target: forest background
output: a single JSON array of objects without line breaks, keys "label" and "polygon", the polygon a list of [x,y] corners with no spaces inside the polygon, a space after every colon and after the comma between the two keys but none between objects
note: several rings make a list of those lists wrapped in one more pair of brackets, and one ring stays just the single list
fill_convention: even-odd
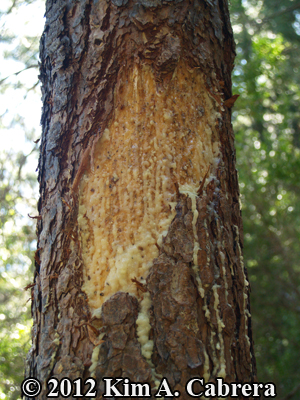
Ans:
[{"label": "forest background", "polygon": [[[233,109],[233,122],[236,138],[237,160],[244,227],[244,261],[247,266],[252,289],[251,308],[259,382],[275,382],[279,400],[298,399],[300,395],[300,194],[299,176],[300,172],[300,3],[295,0],[231,0],[230,7],[231,19],[235,37],[237,54],[233,76],[233,93],[240,95]],[[28,214],[35,215],[38,193],[36,168],[38,155],[39,121],[41,111],[40,90],[38,79],[38,55],[39,37],[42,32],[44,4],[42,0],[1,0],[0,9],[0,259],[0,399],[20,400],[20,384],[23,380],[24,360],[30,347],[30,290],[23,289],[33,280],[33,259],[36,248],[35,221],[29,218]]]}]

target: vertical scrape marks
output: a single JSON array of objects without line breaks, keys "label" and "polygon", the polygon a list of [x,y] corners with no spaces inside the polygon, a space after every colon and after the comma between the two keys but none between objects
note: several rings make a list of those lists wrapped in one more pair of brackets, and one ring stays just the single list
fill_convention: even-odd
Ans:
[{"label": "vertical scrape marks", "polygon": [[[199,214],[197,206],[199,186],[211,166],[211,172],[209,179],[213,179],[220,156],[220,143],[214,141],[218,134],[216,126],[219,115],[213,100],[207,93],[202,74],[199,70],[187,71],[182,61],[177,67],[169,86],[158,94],[154,73],[149,66],[136,65],[120,74],[114,95],[115,101],[115,110],[112,119],[95,147],[94,156],[94,171],[88,169],[80,182],[79,207],[79,215],[78,219],[82,246],[82,256],[84,264],[84,282],[83,289],[88,296],[90,307],[95,310],[100,308],[105,301],[118,291],[124,291],[137,297],[140,301],[140,311],[137,321],[137,332],[144,357],[150,361],[154,343],[149,339],[150,328],[149,311],[151,304],[150,294],[139,290],[136,280],[143,285],[155,258],[159,255],[159,249],[174,217],[177,200],[177,188],[191,199],[193,235],[193,269],[196,277],[200,296],[204,298],[204,288],[201,282],[199,270],[198,255],[200,248],[197,226]],[[206,362],[206,370],[209,363],[207,355]]]},{"label": "vertical scrape marks", "polygon": [[79,223],[82,245],[82,255],[85,267],[83,289],[87,294],[92,308],[99,308],[105,300],[118,290],[122,290],[138,296],[138,290],[132,279],[136,278],[140,280],[146,277],[154,258],[158,256],[158,245],[166,233],[175,214],[176,194],[175,184],[184,190],[190,191],[194,216],[194,259],[197,259],[198,240],[195,226],[197,221],[196,192],[208,166],[212,164],[218,153],[212,141],[212,137],[216,122],[215,106],[208,95],[200,72],[187,72],[183,64],[178,66],[172,82],[164,92],[158,93],[153,73],[150,67],[135,65],[133,69],[120,76],[115,95],[115,113],[110,124],[95,147],[94,158],[94,173],[88,170],[81,180],[80,190]]}]

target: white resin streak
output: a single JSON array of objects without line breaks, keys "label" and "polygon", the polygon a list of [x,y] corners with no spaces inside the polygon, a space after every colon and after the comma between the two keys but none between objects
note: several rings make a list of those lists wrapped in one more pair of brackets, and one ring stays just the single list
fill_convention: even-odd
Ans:
[{"label": "white resin streak", "polygon": [[[249,283],[245,275],[244,265],[241,247],[240,246],[240,238],[238,226],[234,225],[233,227],[235,231],[236,235],[236,241],[237,247],[239,251],[241,268],[243,276],[244,285],[243,290],[244,290],[243,297],[243,307],[245,323],[245,336],[247,344],[249,348],[249,352],[252,359],[251,347],[251,344],[249,336],[247,335],[248,329],[248,316],[250,317],[251,316],[246,306],[246,301],[248,298],[247,292],[247,288],[249,285]],[[252,367],[252,363],[250,363],[251,369]]]},{"label": "white resin streak", "polygon": [[[151,327],[149,312],[151,305],[150,293],[139,293],[132,279],[136,277],[142,281],[147,275],[158,253],[156,242],[160,247],[175,215],[175,203],[172,192],[175,178],[181,192],[191,198],[193,239],[193,267],[200,296],[205,300],[205,290],[201,281],[198,262],[199,242],[197,231],[197,221],[199,217],[197,206],[199,180],[203,179],[208,167],[210,171],[206,184],[214,180],[220,159],[220,142],[212,142],[212,137],[218,136],[217,121],[221,117],[214,99],[210,97],[205,88],[204,81],[197,71],[189,72],[194,75],[191,88],[182,89],[182,82],[187,81],[184,68],[178,67],[173,77],[177,81],[178,89],[170,90],[171,96],[157,95],[154,76],[150,76],[150,70],[136,65],[124,88],[124,104],[126,108],[126,116],[117,106],[115,118],[109,128],[105,129],[94,165],[101,173],[86,174],[82,180],[78,222],[80,227],[85,269],[85,281],[83,289],[87,294],[95,316],[100,317],[102,303],[120,289],[137,297],[140,303],[140,309],[137,320],[137,335],[142,354],[152,368],[154,382],[158,384],[161,377],[156,374],[151,360],[154,343],[149,337]],[[218,322],[217,332],[211,332],[210,341],[213,352],[213,362],[224,376],[224,346],[217,288],[213,287],[214,295],[214,307]],[[184,112],[188,117],[184,123],[177,115],[174,105],[179,97],[188,106]],[[204,378],[207,382],[210,377],[210,360],[208,354],[204,349]],[[91,374],[95,371],[101,345],[95,347],[92,357]],[[119,148],[118,162],[112,167],[110,153]],[[219,249],[222,265],[222,273],[227,290],[224,261],[224,253]],[[210,324],[210,312],[207,305],[204,305],[205,315]],[[210,245],[206,248],[208,268],[210,264]],[[119,220],[113,218],[119,209],[127,211],[120,215]],[[206,110],[200,119],[197,111],[200,106]],[[108,210],[113,217],[109,222],[105,222]],[[209,238],[206,221],[203,221],[207,237],[208,244]],[[139,142],[139,137],[147,135],[147,140]],[[122,231],[127,242],[119,240]],[[218,337],[218,343],[214,345],[216,333]],[[167,206],[171,207],[169,212],[164,211]],[[135,226],[135,218],[140,222]],[[101,286],[97,277],[101,277]],[[90,231],[90,220],[93,227]]]}]

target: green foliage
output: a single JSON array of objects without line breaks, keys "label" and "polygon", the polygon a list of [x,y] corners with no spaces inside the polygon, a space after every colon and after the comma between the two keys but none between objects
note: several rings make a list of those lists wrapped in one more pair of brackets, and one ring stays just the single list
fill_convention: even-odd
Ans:
[{"label": "green foliage", "polygon": [[[2,272],[0,280],[0,359],[1,363],[0,372],[0,398],[18,399],[20,395],[20,386],[24,372],[24,357],[28,351],[30,346],[30,340],[29,342],[31,324],[30,319],[30,314],[28,304],[26,301],[26,295],[23,290],[24,280],[23,276],[13,278],[11,273]],[[22,273],[27,273],[26,269]]]},{"label": "green foliage", "polygon": [[[300,37],[297,25],[300,9],[291,10],[294,1],[273,2],[269,1],[244,1],[234,0],[231,6],[232,21],[237,45],[236,67],[233,75],[234,91],[240,94],[233,113],[236,138],[237,155],[245,238],[244,249],[245,264],[248,268],[252,290],[251,304],[258,374],[259,381],[272,381],[276,383],[279,397],[287,395],[299,382],[300,326],[299,318],[300,290],[300,215],[298,171],[300,171],[299,78],[298,70]],[[299,391],[291,399],[298,399]]]},{"label": "green foliage", "polygon": [[26,35],[24,27],[14,24],[14,20],[22,21],[22,15],[28,13],[27,5],[35,2],[31,1],[6,0],[0,3],[0,61],[1,65],[0,78],[0,119],[1,147],[5,149],[0,152],[0,399],[20,400],[20,387],[24,374],[24,361],[30,346],[30,332],[32,323],[30,316],[30,290],[26,291],[23,288],[32,282],[33,256],[36,246],[35,223],[29,219],[28,214],[36,213],[37,186],[36,181],[37,146],[33,142],[38,133],[34,127],[40,117],[33,123],[29,120],[25,99],[34,100],[34,95],[39,98],[40,94],[34,90],[37,85],[38,36]]},{"label": "green foliage", "polygon": [[20,384],[23,378],[24,370],[24,360],[30,344],[30,329],[31,325],[30,314],[30,291],[26,292],[24,288],[32,279],[32,257],[36,241],[33,223],[27,217],[27,212],[32,212],[33,206],[33,193],[34,183],[32,174],[25,173],[26,157],[21,153],[14,154],[1,152],[0,157],[0,362],[0,399],[18,399],[20,394]]}]

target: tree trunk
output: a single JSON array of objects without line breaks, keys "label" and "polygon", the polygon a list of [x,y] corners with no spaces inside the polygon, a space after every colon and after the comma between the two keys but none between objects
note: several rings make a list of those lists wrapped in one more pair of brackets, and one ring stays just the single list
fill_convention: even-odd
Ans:
[{"label": "tree trunk", "polygon": [[154,390],[165,376],[171,388],[181,392],[180,398],[187,398],[185,384],[195,375],[214,382],[216,377],[223,377],[226,382],[253,382],[255,378],[255,363],[252,340],[249,300],[249,285],[242,255],[242,227],[235,160],[234,139],[230,119],[231,78],[234,56],[234,45],[226,0],[165,1],[157,0],[101,0],[59,1],[47,0],[45,30],[41,40],[41,74],[43,98],[42,135],[39,168],[40,192],[35,284],[33,291],[33,345],[27,360],[27,376],[36,377],[44,384],[39,399],[46,399],[46,382],[50,377],[75,379],[93,376],[97,381],[98,399],[104,392],[104,377],[126,377],[135,382],[148,382]]}]

